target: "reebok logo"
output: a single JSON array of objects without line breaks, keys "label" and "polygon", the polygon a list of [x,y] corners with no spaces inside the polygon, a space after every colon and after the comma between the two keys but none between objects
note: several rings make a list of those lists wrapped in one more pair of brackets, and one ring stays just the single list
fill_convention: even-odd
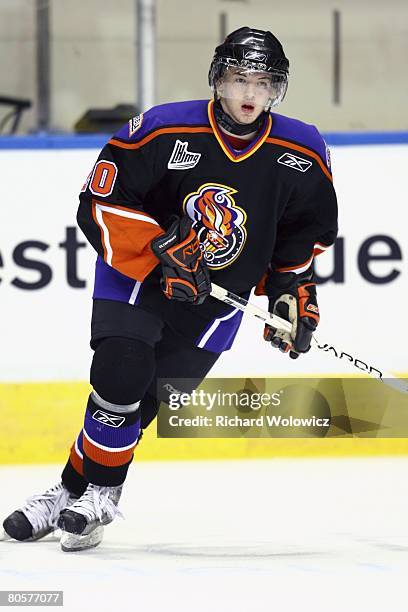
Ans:
[{"label": "reebok logo", "polygon": [[284,153],[277,161],[278,163],[292,168],[301,172],[305,172],[312,166],[312,162],[302,158],[290,153]]},{"label": "reebok logo", "polygon": [[244,53],[244,58],[248,60],[254,60],[262,62],[265,62],[267,58],[266,54],[260,52],[255,50],[251,50]]},{"label": "reebok logo", "polygon": [[168,169],[175,170],[184,170],[195,167],[198,163],[201,157],[201,153],[190,152],[187,150],[188,142],[182,142],[177,139],[170,158],[168,164]]},{"label": "reebok logo", "polygon": [[169,383],[167,383],[163,385],[163,388],[172,393],[179,394],[180,396],[183,392],[179,390],[174,387]]},{"label": "reebok logo", "polygon": [[93,419],[102,423],[108,426],[116,428],[120,427],[125,421],[125,417],[118,416],[116,415],[112,415],[101,410],[97,410],[92,417]]}]

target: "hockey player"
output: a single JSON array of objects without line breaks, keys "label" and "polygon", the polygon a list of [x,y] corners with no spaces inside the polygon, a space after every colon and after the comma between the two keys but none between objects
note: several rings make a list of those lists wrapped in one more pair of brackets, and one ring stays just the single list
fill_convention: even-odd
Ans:
[{"label": "hockey player", "polygon": [[230,34],[217,48],[208,73],[214,99],[160,105],[129,121],[104,147],[81,192],[78,223],[97,253],[91,338],[94,355],[89,378],[93,388],[88,400],[83,427],[74,443],[60,483],[10,515],[3,523],[7,536],[20,540],[39,539],[59,526],[62,530],[61,544],[64,551],[87,549],[100,543],[103,529],[118,513],[118,500],[141,432],[155,419],[160,401],[166,401],[170,389],[190,392],[206,375],[220,354],[232,346],[243,314],[210,297],[211,281],[245,297],[257,286],[257,293],[269,295],[269,309],[292,322],[291,334],[266,327],[264,338],[292,358],[308,351],[319,316],[313,272],[313,258],[333,243],[337,233],[337,209],[327,148],[315,127],[270,111],[282,101],[287,89],[289,64],[279,40],[269,32],[244,27]]}]

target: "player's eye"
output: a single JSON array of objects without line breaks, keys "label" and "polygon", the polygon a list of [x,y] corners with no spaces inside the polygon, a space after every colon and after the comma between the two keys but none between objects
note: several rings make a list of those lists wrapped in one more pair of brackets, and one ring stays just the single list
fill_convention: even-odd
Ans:
[{"label": "player's eye", "polygon": [[266,81],[259,81],[257,84],[257,86],[261,89],[267,89],[269,87],[269,83]]},{"label": "player's eye", "polygon": [[235,82],[240,84],[244,84],[246,82],[244,78],[242,77],[235,77]]}]

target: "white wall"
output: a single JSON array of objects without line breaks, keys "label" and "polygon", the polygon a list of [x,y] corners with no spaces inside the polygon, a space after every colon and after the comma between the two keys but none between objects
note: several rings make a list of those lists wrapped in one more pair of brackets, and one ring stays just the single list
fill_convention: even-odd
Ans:
[{"label": "white wall", "polygon": [[[78,193],[98,153],[94,150],[67,150],[23,151],[2,150],[0,154],[1,181],[0,186],[1,217],[0,236],[0,337],[1,341],[0,380],[87,380],[91,353],[88,347],[94,253],[90,245],[76,249],[77,280],[86,282],[86,288],[69,287],[66,275],[67,249],[58,245],[64,242],[66,227],[74,227]],[[406,169],[408,165],[408,146],[377,146],[339,147],[332,149],[334,176],[340,207],[340,234],[345,240],[345,283],[329,282],[318,288],[322,318],[318,334],[322,342],[335,345],[371,365],[397,372],[408,372],[406,308],[408,297],[406,230],[408,223],[406,200]],[[280,373],[358,372],[323,354],[311,352],[294,362],[272,350],[262,339],[262,324],[249,319],[242,327],[233,350],[224,354],[212,374],[265,376]],[[370,282],[362,275],[357,263],[358,253],[366,239],[376,235],[386,235],[400,247],[402,261],[371,261],[367,269],[376,277],[387,275],[394,269],[399,273],[391,283],[377,284]],[[24,251],[26,258],[45,263],[52,272],[52,279],[41,289],[18,288],[15,283],[33,285],[42,277],[39,272],[16,265],[16,247],[27,241],[39,242]],[[333,253],[328,252],[318,260],[318,272],[323,276],[333,271]],[[370,254],[389,254],[389,247],[377,242]],[[77,241],[86,242],[77,229]],[[262,307],[266,298],[256,298]]]},{"label": "white wall", "polygon": [[[281,39],[291,63],[291,79],[287,98],[282,107],[282,112],[316,124],[324,131],[354,129],[389,130],[408,129],[406,110],[408,103],[408,89],[405,76],[408,51],[408,3],[404,0],[389,0],[386,4],[380,0],[310,0],[306,3],[296,0],[286,3],[276,3],[269,0],[249,0],[245,2],[220,0],[157,0],[157,103],[195,98],[206,98],[209,94],[207,79],[208,67],[220,35],[219,15],[226,12],[228,31],[244,25],[271,30]],[[136,99],[136,0],[116,0],[110,3],[97,0],[52,0],[51,5],[51,56],[52,128],[71,131],[76,120],[90,107],[110,107],[120,102],[134,103]],[[35,0],[1,0],[0,8],[0,95],[31,97],[36,103],[35,28]],[[342,81],[341,104],[335,107],[332,102],[332,11],[338,9],[342,17]],[[35,125],[36,108],[24,115],[23,129],[32,129]]]}]

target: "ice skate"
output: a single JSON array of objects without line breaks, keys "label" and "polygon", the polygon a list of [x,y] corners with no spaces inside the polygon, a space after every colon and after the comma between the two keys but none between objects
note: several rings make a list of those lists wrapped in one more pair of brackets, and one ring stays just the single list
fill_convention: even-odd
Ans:
[{"label": "ice skate", "polygon": [[42,538],[57,529],[57,521],[61,510],[69,506],[78,498],[72,495],[64,485],[60,482],[43,493],[29,498],[24,506],[18,509],[11,514],[4,520],[3,525],[6,538],[9,538],[25,542],[38,540]]},{"label": "ice skate", "polygon": [[123,517],[117,507],[122,491],[122,486],[116,487],[103,487],[89,484],[87,489],[83,495],[69,508],[62,512],[58,521],[58,526],[62,530],[61,545],[62,550],[66,552],[85,550],[95,547],[101,543],[103,536],[104,525],[111,523],[117,515]]}]

